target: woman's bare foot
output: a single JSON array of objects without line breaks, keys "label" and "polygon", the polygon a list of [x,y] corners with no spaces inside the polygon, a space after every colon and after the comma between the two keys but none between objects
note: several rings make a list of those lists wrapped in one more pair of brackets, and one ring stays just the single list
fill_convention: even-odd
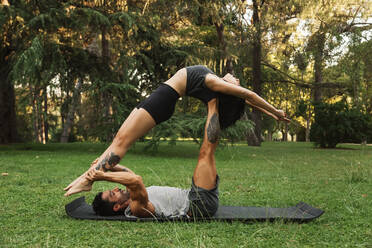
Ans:
[{"label": "woman's bare foot", "polygon": [[85,175],[84,177],[71,187],[64,195],[66,197],[71,195],[74,194],[84,191],[89,191],[93,188],[92,187],[93,182],[85,178]]},{"label": "woman's bare foot", "polygon": [[77,178],[66,187],[65,186],[64,191],[68,191],[71,187],[83,178],[84,178],[87,173],[86,171],[85,173],[84,173],[80,176]]},{"label": "woman's bare foot", "polygon": [[[75,184],[87,175],[87,173],[89,170],[87,171],[77,178],[66,187],[65,186],[64,191],[67,191]],[[97,159],[96,159],[91,163],[90,168],[96,165],[99,159],[98,157]]]}]

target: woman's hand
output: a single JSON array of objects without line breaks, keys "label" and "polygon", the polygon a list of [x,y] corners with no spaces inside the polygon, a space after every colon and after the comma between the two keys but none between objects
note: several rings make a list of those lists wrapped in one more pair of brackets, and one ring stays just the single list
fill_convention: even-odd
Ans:
[{"label": "woman's hand", "polygon": [[99,181],[104,179],[104,172],[99,170],[94,169],[96,168],[91,168],[86,174],[85,178],[90,181]]},{"label": "woman's hand", "polygon": [[224,81],[231,83],[235,85],[241,86],[240,85],[240,80],[236,78],[232,75],[229,73],[227,73],[223,78]]},{"label": "woman's hand", "polygon": [[288,117],[287,119],[285,112],[282,110],[278,110],[276,114],[276,117],[277,115],[279,121],[291,122],[289,121],[291,121]]}]

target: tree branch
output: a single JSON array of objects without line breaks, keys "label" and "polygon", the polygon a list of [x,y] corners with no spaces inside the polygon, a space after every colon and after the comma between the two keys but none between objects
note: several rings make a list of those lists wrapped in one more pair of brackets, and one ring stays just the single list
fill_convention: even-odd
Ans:
[{"label": "tree branch", "polygon": [[286,82],[291,83],[297,85],[301,87],[307,88],[311,88],[313,86],[303,81],[292,77],[286,73],[278,69],[274,66],[270,64],[265,62],[261,62],[261,66],[262,65],[266,66],[272,69],[277,72],[278,72],[282,75],[292,80],[293,81],[285,80],[283,81],[288,81]]},{"label": "tree branch", "polygon": [[[281,80],[265,81],[267,83],[273,83],[277,82],[293,84],[300,87],[305,88],[311,89],[315,88],[315,85],[314,84],[310,84],[302,80],[298,79],[292,77],[286,73],[278,69],[274,66],[265,62],[261,62],[261,64],[270,68],[279,73],[285,77],[289,78],[291,80],[284,80],[286,79]],[[343,89],[347,87],[338,83],[332,82],[325,82],[318,85],[317,86],[317,87],[324,88],[338,88]]]}]

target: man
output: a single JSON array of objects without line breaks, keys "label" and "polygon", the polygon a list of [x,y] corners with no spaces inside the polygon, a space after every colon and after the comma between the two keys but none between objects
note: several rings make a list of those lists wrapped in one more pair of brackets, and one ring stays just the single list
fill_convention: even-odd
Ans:
[{"label": "man", "polygon": [[92,205],[97,214],[106,215],[125,214],[126,216],[147,217],[176,217],[180,216],[199,217],[209,217],[214,215],[218,207],[218,186],[219,180],[215,164],[214,153],[217,147],[220,130],[218,115],[217,100],[215,99],[208,102],[208,115],[204,133],[204,139],[200,151],[197,165],[194,171],[191,189],[187,190],[177,188],[160,186],[154,186],[146,188],[141,177],[133,172],[124,168],[116,167],[120,171],[112,172],[105,172],[94,169],[89,170],[85,177],[90,181],[98,181],[103,180],[122,184],[127,187],[127,192],[117,188],[98,193],[95,198]]}]

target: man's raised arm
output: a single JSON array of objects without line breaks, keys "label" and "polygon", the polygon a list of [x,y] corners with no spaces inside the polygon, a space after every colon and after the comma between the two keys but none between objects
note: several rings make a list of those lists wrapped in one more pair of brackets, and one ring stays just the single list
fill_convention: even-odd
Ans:
[{"label": "man's raised arm", "polygon": [[151,216],[155,211],[153,205],[149,202],[148,198],[148,194],[144,184],[143,185],[142,177],[132,172],[127,172],[123,171],[119,172],[104,172],[96,169],[88,171],[86,178],[91,181],[107,181],[112,182],[119,183],[127,187],[127,189],[130,195],[130,205],[131,211],[135,216],[140,217],[147,217]]},{"label": "man's raised arm", "polygon": [[115,172],[127,172],[132,174],[136,174],[134,172],[127,167],[123,166],[124,165],[117,164],[117,165],[113,167],[110,171]]}]

